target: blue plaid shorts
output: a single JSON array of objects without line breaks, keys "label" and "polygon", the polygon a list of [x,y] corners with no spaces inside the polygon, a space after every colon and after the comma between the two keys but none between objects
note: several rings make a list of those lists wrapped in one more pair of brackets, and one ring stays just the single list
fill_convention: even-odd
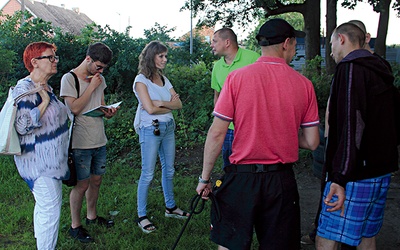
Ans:
[{"label": "blue plaid shorts", "polygon": [[[318,224],[317,235],[323,238],[347,244],[353,246],[359,246],[363,237],[370,238],[377,235],[382,226],[386,199],[392,175],[388,174],[380,177],[362,180],[355,182],[349,182],[346,186],[346,199],[344,203],[344,216],[341,216],[341,210],[330,212],[326,211],[329,207],[323,202]],[[329,192],[331,182],[328,182],[324,189],[323,199],[324,201]],[[332,201],[337,200],[337,197],[333,196]]]}]

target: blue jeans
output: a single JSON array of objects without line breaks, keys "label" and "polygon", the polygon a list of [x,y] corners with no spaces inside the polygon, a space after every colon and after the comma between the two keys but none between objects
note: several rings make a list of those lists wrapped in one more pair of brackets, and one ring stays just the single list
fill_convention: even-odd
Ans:
[{"label": "blue jeans", "polygon": [[229,158],[229,157],[232,153],[232,145],[234,137],[234,130],[228,129],[223,143],[222,149],[223,165],[223,170],[224,168],[225,167],[231,165]]},{"label": "blue jeans", "polygon": [[77,173],[77,180],[82,180],[89,179],[91,174],[96,175],[101,175],[105,174],[106,170],[106,146],[96,148],[88,149],[73,149],[73,156],[75,161],[75,165]]},{"label": "blue jeans", "polygon": [[154,176],[155,167],[157,159],[157,154],[159,155],[161,164],[162,174],[162,185],[166,207],[173,208],[175,205],[173,190],[173,183],[175,152],[175,136],[174,132],[175,128],[175,124],[173,120],[166,122],[159,122],[160,135],[157,136],[153,134],[154,126],[144,127],[140,128],[139,135],[139,139],[141,148],[142,170],[138,186],[137,202],[138,204],[138,216],[141,217],[147,215],[147,202],[149,186]]}]

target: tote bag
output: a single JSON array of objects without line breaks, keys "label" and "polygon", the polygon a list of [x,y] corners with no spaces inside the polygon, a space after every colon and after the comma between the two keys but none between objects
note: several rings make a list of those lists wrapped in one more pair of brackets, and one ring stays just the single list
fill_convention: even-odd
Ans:
[{"label": "tote bag", "polygon": [[0,154],[11,155],[20,155],[21,151],[19,139],[14,125],[17,108],[17,102],[22,98],[28,95],[33,94],[43,89],[43,87],[38,87],[21,94],[15,98],[12,97],[12,93],[14,86],[9,89],[8,97],[0,113]]}]

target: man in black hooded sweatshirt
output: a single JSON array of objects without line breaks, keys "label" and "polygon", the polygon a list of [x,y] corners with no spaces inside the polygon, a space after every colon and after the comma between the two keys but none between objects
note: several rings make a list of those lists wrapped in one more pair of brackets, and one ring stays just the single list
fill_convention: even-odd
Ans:
[{"label": "man in black hooded sweatshirt", "polygon": [[326,154],[327,183],[325,187],[317,233],[316,244],[317,249],[336,249],[339,243],[371,249],[376,249],[375,237],[381,228],[383,220],[383,212],[390,181],[391,172],[398,170],[398,125],[396,121],[399,93],[393,84],[394,78],[387,66],[379,58],[363,48],[365,40],[365,33],[356,25],[352,23],[344,23],[335,29],[331,37],[332,54],[337,65],[331,89],[329,109],[329,130]]}]

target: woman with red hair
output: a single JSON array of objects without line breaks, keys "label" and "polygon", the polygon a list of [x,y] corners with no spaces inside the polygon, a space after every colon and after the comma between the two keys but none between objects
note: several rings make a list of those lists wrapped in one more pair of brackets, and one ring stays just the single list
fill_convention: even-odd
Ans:
[{"label": "woman with red hair", "polygon": [[57,65],[59,58],[56,54],[56,45],[45,42],[33,42],[26,47],[23,56],[24,64],[30,74],[19,81],[13,91],[13,98],[42,85],[43,89],[36,93],[26,96],[19,101],[15,121],[15,127],[19,136],[21,148],[21,155],[13,156],[19,173],[22,178],[28,185],[35,199],[34,216],[34,231],[38,249],[55,249],[57,243],[62,197],[62,180],[69,177],[67,162],[68,144],[69,139],[68,132],[68,115],[66,106],[59,101],[48,84],[48,80],[57,72]]}]

